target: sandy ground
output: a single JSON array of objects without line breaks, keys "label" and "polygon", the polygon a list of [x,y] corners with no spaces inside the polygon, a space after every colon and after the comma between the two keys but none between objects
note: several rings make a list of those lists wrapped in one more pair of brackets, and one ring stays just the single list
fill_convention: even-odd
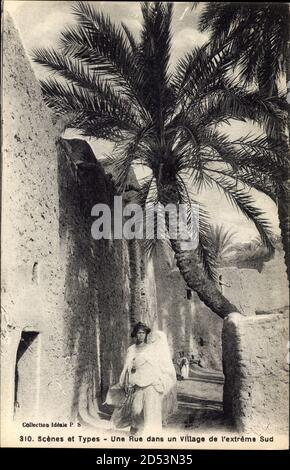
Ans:
[{"label": "sandy ground", "polygon": [[[178,403],[178,410],[169,419],[166,426],[162,428],[169,432],[188,430],[201,430],[205,432],[210,430],[221,431],[227,428],[224,422],[222,402],[224,377],[221,372],[211,370],[207,370],[198,366],[193,366],[190,371],[189,378],[181,381],[179,379],[177,383]],[[102,424],[107,424],[104,428],[109,428],[109,424],[110,414],[104,414]],[[128,434],[130,428],[117,431],[120,433]]]},{"label": "sandy ground", "polygon": [[223,410],[222,406],[223,386],[224,378],[221,372],[206,370],[197,366],[190,369],[190,375],[188,379],[177,382],[178,394],[178,409],[176,413],[172,415],[168,422],[167,428],[184,429],[197,428],[201,430],[216,429],[221,429],[226,427],[223,421]]}]

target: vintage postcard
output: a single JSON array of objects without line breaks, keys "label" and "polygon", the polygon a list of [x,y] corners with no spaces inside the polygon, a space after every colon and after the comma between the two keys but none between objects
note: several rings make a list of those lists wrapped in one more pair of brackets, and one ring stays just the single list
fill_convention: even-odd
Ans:
[{"label": "vintage postcard", "polygon": [[1,317],[1,447],[90,448],[106,450],[101,463],[111,463],[110,449],[168,449],[192,451],[200,449],[287,449],[289,433],[289,118],[290,90],[289,8],[288,3],[178,2],[6,1],[2,5],[2,124]]}]

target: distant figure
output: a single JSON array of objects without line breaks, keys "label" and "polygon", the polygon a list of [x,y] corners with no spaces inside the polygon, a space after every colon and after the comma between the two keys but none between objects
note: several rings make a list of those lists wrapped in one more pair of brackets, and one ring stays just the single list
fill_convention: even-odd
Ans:
[{"label": "distant figure", "polygon": [[222,276],[220,273],[219,278],[219,285],[220,291],[223,295],[224,291],[223,287],[225,287],[223,286],[230,287],[232,286],[222,282]]},{"label": "distant figure", "polygon": [[180,373],[182,380],[187,379],[189,376],[189,362],[184,352],[181,352],[181,357],[179,363],[180,369]]}]

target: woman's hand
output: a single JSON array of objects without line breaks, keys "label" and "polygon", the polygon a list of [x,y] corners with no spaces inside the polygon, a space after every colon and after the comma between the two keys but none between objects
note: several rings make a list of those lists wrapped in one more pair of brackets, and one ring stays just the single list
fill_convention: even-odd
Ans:
[{"label": "woman's hand", "polygon": [[161,380],[159,379],[157,380],[153,383],[154,388],[160,393],[164,393],[164,386]]},{"label": "woman's hand", "polygon": [[129,387],[131,387],[125,382],[126,383],[122,382],[118,382],[120,383],[118,384],[120,388],[124,390],[125,394],[127,395],[129,391]]}]

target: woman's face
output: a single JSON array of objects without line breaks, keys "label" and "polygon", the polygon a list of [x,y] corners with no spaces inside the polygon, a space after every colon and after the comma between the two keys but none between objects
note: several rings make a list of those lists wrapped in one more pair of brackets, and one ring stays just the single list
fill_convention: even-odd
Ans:
[{"label": "woman's face", "polygon": [[138,330],[136,335],[137,341],[138,344],[146,342],[145,341],[146,337],[146,333],[143,329],[139,329],[141,330]]}]

